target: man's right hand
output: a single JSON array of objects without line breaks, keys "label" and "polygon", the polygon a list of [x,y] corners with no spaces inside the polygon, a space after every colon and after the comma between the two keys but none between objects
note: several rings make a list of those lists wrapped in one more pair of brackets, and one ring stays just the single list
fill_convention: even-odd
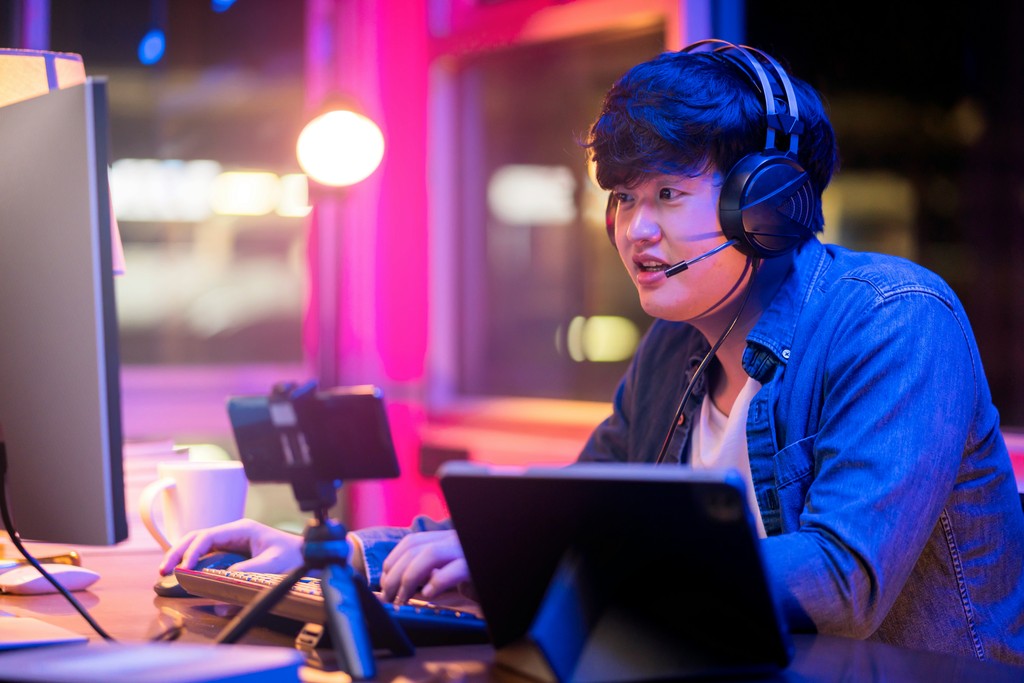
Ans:
[{"label": "man's right hand", "polygon": [[301,536],[276,529],[249,519],[243,519],[221,525],[188,533],[167,551],[158,570],[163,576],[172,573],[175,567],[192,568],[202,556],[214,551],[227,551],[248,555],[248,559],[232,565],[231,570],[273,573],[287,573],[303,564],[302,544],[303,540]]}]

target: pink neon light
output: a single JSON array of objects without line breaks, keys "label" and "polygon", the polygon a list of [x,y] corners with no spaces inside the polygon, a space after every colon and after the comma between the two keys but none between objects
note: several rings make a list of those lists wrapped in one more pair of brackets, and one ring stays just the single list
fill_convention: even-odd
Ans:
[{"label": "pink neon light", "polygon": [[[333,200],[318,203],[311,221],[333,220],[338,244],[338,356],[345,381],[378,383],[384,386],[392,433],[402,472],[401,479],[346,486],[350,528],[379,524],[406,524],[417,514],[444,515],[436,482],[419,475],[419,433],[424,420],[424,407],[415,400],[391,400],[390,395],[408,393],[407,386],[420,387],[425,379],[428,328],[427,87],[428,59],[425,3],[382,3],[371,0],[311,0],[308,13],[307,84],[309,108],[314,110],[332,89],[350,97],[380,126],[386,140],[382,165],[369,178]],[[304,345],[311,357],[317,357],[318,329],[316,304],[320,299],[316,258],[311,258],[311,299],[304,326]],[[314,228],[310,242],[311,254],[319,248]],[[323,39],[325,25],[333,32],[330,40]]]}]

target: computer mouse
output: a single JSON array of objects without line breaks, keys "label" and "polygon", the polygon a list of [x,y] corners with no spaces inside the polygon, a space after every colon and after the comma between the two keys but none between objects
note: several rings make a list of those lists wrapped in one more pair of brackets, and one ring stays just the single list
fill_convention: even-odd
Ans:
[{"label": "computer mouse", "polygon": [[[54,593],[58,590],[34,567],[30,565],[23,565],[7,571],[0,575],[0,588],[4,593],[15,594],[39,594]],[[95,583],[100,577],[98,573],[89,569],[75,565],[52,563],[42,563],[41,567],[69,591],[78,591],[83,590]]]},{"label": "computer mouse", "polygon": [[160,577],[153,587],[154,591],[159,597],[176,598],[191,597],[191,595],[182,587],[173,573]]},{"label": "computer mouse", "polygon": [[220,551],[215,551],[202,556],[197,562],[194,568],[195,570],[210,569],[227,569],[231,566],[239,562],[250,559],[248,556],[234,552]]},{"label": "computer mouse", "polygon": [[[250,558],[241,554],[222,551],[215,551],[202,556],[197,562],[194,569],[201,570],[206,568],[219,569],[228,569],[231,565]],[[162,577],[154,584],[154,592],[161,597],[177,598],[194,597],[182,587],[173,573]]]}]

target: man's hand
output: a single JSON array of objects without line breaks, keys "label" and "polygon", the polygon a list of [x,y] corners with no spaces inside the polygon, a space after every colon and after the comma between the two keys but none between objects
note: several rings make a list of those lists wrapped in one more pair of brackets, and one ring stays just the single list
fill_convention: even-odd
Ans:
[{"label": "man's hand", "polygon": [[384,600],[398,604],[404,603],[418,593],[428,599],[458,587],[470,580],[468,570],[456,532],[452,530],[441,530],[412,533],[404,537],[386,558],[382,568],[381,586]]},{"label": "man's hand", "polygon": [[167,551],[159,568],[161,575],[171,574],[175,567],[192,568],[203,555],[213,551],[229,551],[247,555],[251,558],[233,565],[230,570],[275,573],[285,573],[301,566],[303,562],[301,537],[248,519],[243,519],[221,525],[188,533]]}]

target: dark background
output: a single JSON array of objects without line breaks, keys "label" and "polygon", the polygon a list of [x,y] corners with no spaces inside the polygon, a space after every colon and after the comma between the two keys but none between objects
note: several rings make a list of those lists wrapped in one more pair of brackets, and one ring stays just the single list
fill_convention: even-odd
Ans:
[{"label": "dark background", "polygon": [[[945,277],[964,302],[976,334],[990,385],[1006,425],[1024,425],[1024,172],[1024,4],[1010,0],[951,5],[889,2],[747,2],[747,42],[786,60],[791,70],[818,88],[830,104],[840,146],[842,169],[890,168],[911,181],[917,201],[914,237],[918,246],[916,260]],[[958,112],[978,116],[979,132],[966,137],[956,123]]]}]

